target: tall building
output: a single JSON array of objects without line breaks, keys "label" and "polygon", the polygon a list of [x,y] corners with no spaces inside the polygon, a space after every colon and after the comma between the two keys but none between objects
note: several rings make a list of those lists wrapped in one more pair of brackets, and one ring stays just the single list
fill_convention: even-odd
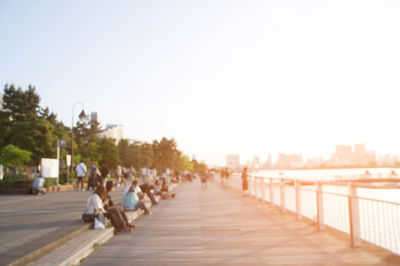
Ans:
[{"label": "tall building", "polygon": [[116,145],[123,137],[123,126],[121,125],[115,124],[108,124],[105,129],[98,133],[99,136],[111,138],[115,139]]},{"label": "tall building", "polygon": [[337,161],[341,164],[350,164],[353,160],[353,153],[352,146],[350,145],[337,145],[335,154]]},{"label": "tall building", "polygon": [[240,159],[239,155],[227,155],[226,158],[226,165],[228,168],[235,169],[239,169],[240,167]]},{"label": "tall building", "polygon": [[95,122],[99,123],[99,119],[98,112],[91,112],[91,121],[95,121]]},{"label": "tall building", "polygon": [[265,164],[265,168],[269,168],[268,169],[272,168],[272,158],[270,154],[269,153],[268,158]]},{"label": "tall building", "polygon": [[278,157],[277,166],[280,168],[297,168],[304,167],[304,163],[303,161],[302,154],[289,154],[279,153]]},{"label": "tall building", "polygon": [[260,168],[261,167],[260,158],[257,156],[255,156],[255,158],[254,156],[250,167],[256,169]]}]

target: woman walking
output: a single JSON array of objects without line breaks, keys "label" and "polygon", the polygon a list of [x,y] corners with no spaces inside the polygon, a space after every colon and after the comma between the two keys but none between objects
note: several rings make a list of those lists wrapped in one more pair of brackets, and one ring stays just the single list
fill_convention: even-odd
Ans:
[{"label": "woman walking", "polygon": [[242,192],[243,196],[245,196],[247,192],[248,188],[247,171],[247,167],[243,167],[245,168],[243,169],[241,177],[242,181]]}]

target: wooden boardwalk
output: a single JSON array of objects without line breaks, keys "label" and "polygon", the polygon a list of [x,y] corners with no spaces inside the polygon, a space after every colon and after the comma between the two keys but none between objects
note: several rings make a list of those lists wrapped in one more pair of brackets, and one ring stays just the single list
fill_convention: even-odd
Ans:
[{"label": "wooden boardwalk", "polygon": [[292,215],[282,214],[276,209],[271,208],[251,198],[243,197],[238,193],[230,189],[223,189],[216,183],[208,184],[208,189],[202,189],[197,181],[192,184],[185,183],[179,187],[176,199],[164,201],[153,208],[153,215],[141,217],[136,221],[136,230],[129,234],[116,236],[102,246],[81,264],[86,265],[244,265],[282,265],[287,264],[310,265],[400,265],[400,257],[381,249],[365,245],[361,248],[350,248],[347,240],[330,232],[317,232],[314,225],[306,222],[296,221]]}]

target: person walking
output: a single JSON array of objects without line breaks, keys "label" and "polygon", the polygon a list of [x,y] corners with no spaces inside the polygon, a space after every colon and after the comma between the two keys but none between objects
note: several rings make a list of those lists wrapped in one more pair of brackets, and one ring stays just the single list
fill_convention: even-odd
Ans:
[{"label": "person walking", "polygon": [[89,191],[91,189],[95,189],[95,184],[96,172],[97,168],[94,163],[95,162],[91,161],[91,166],[89,171],[88,178],[87,189],[85,190]]},{"label": "person walking", "polygon": [[75,169],[77,173],[77,185],[76,189],[78,192],[79,188],[79,184],[81,184],[81,189],[82,191],[84,187],[83,182],[83,178],[85,177],[87,170],[86,166],[83,162],[83,160],[81,160],[81,162],[77,165]]},{"label": "person walking", "polygon": [[221,187],[224,187],[224,183],[225,175],[226,173],[224,168],[223,168],[220,175],[221,179]]},{"label": "person walking", "polygon": [[245,168],[243,169],[241,177],[242,181],[242,193],[244,197],[247,194],[248,188],[247,170],[247,167],[243,167]]}]

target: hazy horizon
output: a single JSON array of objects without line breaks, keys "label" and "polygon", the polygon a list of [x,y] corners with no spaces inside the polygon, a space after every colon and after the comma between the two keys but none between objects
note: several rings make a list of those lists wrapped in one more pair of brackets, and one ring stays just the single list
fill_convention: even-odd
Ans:
[{"label": "hazy horizon", "polygon": [[382,154],[399,154],[398,97],[400,65],[400,35],[395,33],[400,29],[400,2],[395,1],[121,1],[0,1],[0,33],[3,38],[0,44],[0,85],[13,84],[24,89],[30,84],[35,86],[42,99],[41,105],[49,107],[67,126],[71,126],[72,104],[78,101],[84,102],[86,112],[98,111],[101,124],[123,124],[125,138],[150,141],[164,137],[174,137],[183,152],[209,164],[225,165],[225,155],[238,153],[244,162],[257,155],[264,161],[270,153],[276,158],[278,153],[302,153],[304,157],[328,156],[335,151],[335,145],[365,143],[367,148]]}]

